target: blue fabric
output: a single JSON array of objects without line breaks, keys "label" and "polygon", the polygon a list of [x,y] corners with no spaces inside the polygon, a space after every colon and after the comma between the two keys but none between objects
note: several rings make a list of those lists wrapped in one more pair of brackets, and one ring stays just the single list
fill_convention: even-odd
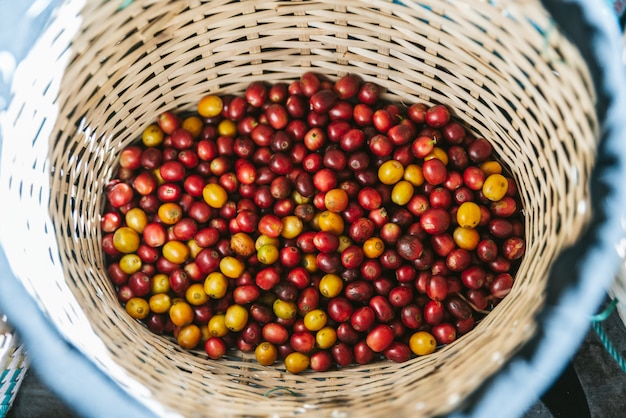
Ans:
[{"label": "blue fabric", "polygon": [[6,109],[10,100],[10,84],[12,77],[13,66],[18,63],[26,56],[32,45],[42,32],[55,7],[62,3],[58,0],[42,0],[38,1],[30,0],[22,1],[0,0],[0,107],[0,111]]},{"label": "blue fabric", "polygon": [[[518,417],[532,405],[558,376],[571,356],[575,354],[590,325],[589,318],[602,302],[617,270],[618,261],[615,245],[624,236],[620,221],[626,207],[626,189],[618,179],[626,179],[626,159],[623,155],[626,143],[626,74],[620,58],[622,53],[621,36],[616,20],[606,0],[543,0],[555,20],[578,46],[590,65],[599,96],[598,111],[603,126],[597,166],[592,177],[594,224],[576,246],[563,253],[554,267],[547,296],[547,305],[539,317],[539,334],[526,345],[520,353],[504,365],[501,371],[481,387],[468,401],[464,408],[452,414],[452,418],[477,417]],[[4,252],[0,247],[0,310],[7,314],[28,348],[33,368],[45,383],[81,415],[87,417],[148,417],[153,415],[116,385],[71,345],[66,342],[50,324],[9,268]],[[17,62],[22,59],[41,31],[52,10],[61,1],[39,0],[44,6],[39,15],[24,20],[28,8],[35,1],[0,0],[1,19],[0,30],[0,54],[8,50]],[[0,112],[9,100],[10,75],[0,66]]]}]

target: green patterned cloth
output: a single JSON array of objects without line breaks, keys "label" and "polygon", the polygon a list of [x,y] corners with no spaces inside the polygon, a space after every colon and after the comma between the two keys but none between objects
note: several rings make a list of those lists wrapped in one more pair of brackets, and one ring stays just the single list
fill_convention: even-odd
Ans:
[{"label": "green patterned cloth", "polygon": [[7,333],[3,336],[0,336],[0,418],[4,418],[11,407],[28,368],[28,358],[23,346],[12,334]]}]

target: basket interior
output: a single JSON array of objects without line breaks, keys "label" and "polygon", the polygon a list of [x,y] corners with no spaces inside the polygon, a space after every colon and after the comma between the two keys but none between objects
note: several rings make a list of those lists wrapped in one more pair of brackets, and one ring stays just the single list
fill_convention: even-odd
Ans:
[{"label": "basket interior", "polygon": [[[53,278],[69,288],[68,303],[56,304],[26,271],[22,274],[40,303],[70,339],[132,395],[159,413],[195,416],[208,409],[222,416],[257,416],[305,413],[348,413],[436,415],[454,410],[528,340],[535,330],[534,317],[541,309],[549,268],[560,251],[576,240],[589,218],[588,179],[594,162],[597,133],[594,94],[586,66],[575,48],[562,36],[538,1],[513,2],[413,1],[391,3],[386,1],[261,1],[159,2],[143,0],[120,10],[118,2],[92,1],[80,13],[81,27],[71,41],[57,40],[70,62],[58,77],[59,95],[52,100],[58,107],[50,137],[37,136],[34,147],[46,152],[44,168],[49,174],[49,203],[35,193],[24,197],[23,188],[42,188],[29,174],[30,164],[15,163],[10,189],[24,201],[46,206],[53,232],[52,252],[58,251],[62,275]],[[311,70],[335,79],[350,72],[384,87],[388,101],[442,103],[456,109],[456,116],[493,144],[495,152],[517,181],[526,217],[527,253],[519,269],[513,291],[475,330],[434,354],[401,364],[386,362],[318,374],[290,375],[280,367],[261,367],[249,356],[235,356],[219,361],[209,361],[203,353],[186,352],[167,339],[156,336],[128,316],[118,301],[106,273],[100,242],[99,219],[104,203],[102,188],[115,172],[120,150],[139,138],[141,130],[165,110],[191,110],[205,93],[240,93],[252,80],[290,81]],[[92,329],[99,347],[77,337],[75,330]],[[42,232],[33,230],[31,238]]]}]

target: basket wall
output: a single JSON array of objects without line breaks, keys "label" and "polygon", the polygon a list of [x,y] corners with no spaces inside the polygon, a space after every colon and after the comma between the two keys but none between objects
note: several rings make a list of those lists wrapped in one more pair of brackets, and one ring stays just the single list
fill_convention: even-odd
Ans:
[{"label": "basket wall", "polygon": [[[36,106],[29,100],[13,116],[14,131],[35,130],[34,141],[3,150],[3,188],[18,201],[13,209],[15,224],[5,228],[28,231],[23,236],[11,238],[10,258],[17,273],[61,332],[125,389],[160,415],[274,416],[306,413],[317,416],[438,415],[454,410],[534,334],[536,313],[541,309],[550,265],[561,250],[575,241],[590,217],[587,181],[594,163],[598,130],[594,106],[594,92],[585,63],[576,50],[558,31],[539,1],[468,2],[412,1],[394,3],[386,1],[166,1],[142,0],[119,11],[119,2],[101,1],[65,3],[64,12],[78,20],[77,26],[51,26],[46,39],[63,69],[33,88],[42,99]],[[104,202],[102,190],[114,173],[120,150],[137,139],[142,129],[164,110],[192,109],[203,94],[241,92],[252,80],[291,81],[310,69],[334,78],[353,72],[384,87],[389,101],[443,103],[456,109],[456,115],[493,143],[494,149],[518,182],[526,216],[527,252],[511,294],[469,334],[432,355],[401,364],[383,363],[324,373],[287,374],[281,366],[261,367],[249,355],[210,362],[204,354],[187,352],[165,339],[154,335],[126,314],[107,278],[100,243],[99,218]],[[50,273],[44,280],[38,272],[44,264]]]}]

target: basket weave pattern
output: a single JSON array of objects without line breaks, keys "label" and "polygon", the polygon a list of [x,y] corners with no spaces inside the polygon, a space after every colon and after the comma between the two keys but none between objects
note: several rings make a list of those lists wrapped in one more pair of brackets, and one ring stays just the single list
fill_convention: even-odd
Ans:
[{"label": "basket weave pattern", "polygon": [[[2,188],[17,199],[14,228],[27,230],[22,242],[11,238],[13,267],[63,334],[122,386],[160,415],[202,416],[207,411],[220,416],[271,416],[309,413],[316,416],[436,415],[458,408],[467,396],[498,369],[534,333],[534,316],[541,308],[550,265],[559,252],[575,240],[589,219],[587,182],[594,160],[598,128],[589,73],[577,50],[555,28],[539,1],[482,2],[423,0],[392,3],[388,1],[164,1],[142,0],[118,11],[119,2],[105,1],[67,2],[61,11],[81,24],[74,29],[53,24],[45,40],[64,68],[36,87],[42,103],[32,114],[32,96],[17,96],[25,105],[11,114],[13,133],[38,120],[27,156],[19,146],[3,151]],[[179,348],[175,343],[153,334],[125,314],[107,277],[100,244],[99,218],[104,202],[102,189],[115,172],[119,151],[137,139],[142,129],[164,110],[193,109],[198,99],[206,93],[239,93],[252,81],[291,81],[310,69],[334,78],[353,72],[384,87],[388,101],[442,103],[456,109],[456,116],[492,143],[503,164],[510,168],[519,186],[526,217],[527,252],[511,294],[468,335],[432,355],[399,364],[385,362],[317,374],[290,375],[281,366],[263,367],[245,354],[218,361]],[[43,281],[27,265],[35,253],[51,271]],[[26,216],[33,205],[48,217],[37,223]]]}]

